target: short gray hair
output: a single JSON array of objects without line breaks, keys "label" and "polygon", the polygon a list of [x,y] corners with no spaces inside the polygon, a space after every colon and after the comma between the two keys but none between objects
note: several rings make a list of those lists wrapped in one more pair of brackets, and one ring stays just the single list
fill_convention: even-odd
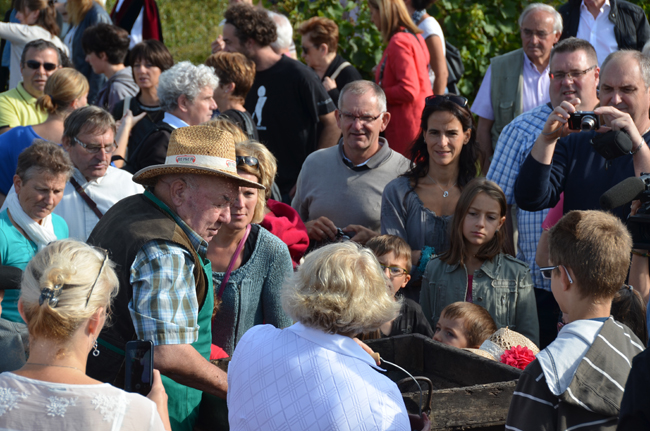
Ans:
[{"label": "short gray hair", "polygon": [[277,30],[277,39],[269,45],[277,52],[288,50],[291,46],[293,34],[293,29],[288,19],[285,15],[279,14],[271,11],[267,11],[268,15],[272,18],[276,26]]},{"label": "short gray hair", "polygon": [[625,49],[613,52],[608,55],[602,64],[601,69],[601,74],[605,70],[606,66],[610,62],[624,56],[630,56],[636,60],[639,66],[643,81],[647,90],[650,86],[650,57],[643,54],[639,51],[631,49]]},{"label": "short gray hair", "polygon": [[204,65],[195,66],[189,62],[185,61],[177,64],[162,73],[159,78],[158,93],[161,109],[166,112],[173,112],[178,106],[178,99],[181,95],[185,95],[192,102],[196,97],[205,87],[209,87],[213,90],[217,87],[219,82],[212,67]]},{"label": "short gray hair", "polygon": [[339,95],[338,106],[339,110],[342,110],[342,103],[344,95],[348,93],[355,95],[362,95],[371,92],[377,99],[377,108],[382,113],[387,111],[387,105],[386,96],[382,88],[374,82],[365,80],[358,80],[349,83],[344,86]]},{"label": "short gray hair", "polygon": [[562,33],[563,29],[563,20],[561,15],[551,6],[541,3],[532,3],[525,8],[522,12],[519,18],[518,24],[521,29],[523,22],[529,14],[538,11],[543,11],[548,13],[552,15],[554,22],[553,29],[555,33]]}]

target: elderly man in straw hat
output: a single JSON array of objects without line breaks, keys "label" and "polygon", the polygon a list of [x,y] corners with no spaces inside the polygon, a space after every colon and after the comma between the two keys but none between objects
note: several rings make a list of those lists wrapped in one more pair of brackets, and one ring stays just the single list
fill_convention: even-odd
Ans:
[{"label": "elderly man in straw hat", "polygon": [[225,399],[227,388],[226,374],[208,361],[211,343],[211,321],[214,299],[210,263],[206,258],[207,246],[222,224],[230,222],[230,207],[235,198],[238,185],[263,189],[258,183],[239,178],[236,168],[235,142],[232,134],[224,129],[207,126],[191,126],[174,130],[171,135],[165,163],[144,168],[133,176],[133,180],[148,187],[144,194],[126,198],[114,205],[103,217],[89,237],[88,243],[109,250],[112,259],[116,262],[120,283],[119,293],[114,302],[112,324],[105,327],[97,341],[101,354],[89,357],[87,373],[92,377],[122,387],[124,378],[124,349],[127,341],[137,339],[152,340],[154,345],[154,367],[160,370],[169,400],[169,414],[173,430],[192,430],[203,391]]}]

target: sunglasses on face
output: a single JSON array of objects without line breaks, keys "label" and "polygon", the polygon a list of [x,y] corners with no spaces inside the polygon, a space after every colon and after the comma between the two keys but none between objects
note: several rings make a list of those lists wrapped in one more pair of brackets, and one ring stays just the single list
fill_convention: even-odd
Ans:
[{"label": "sunglasses on face", "polygon": [[259,166],[259,162],[257,158],[250,156],[236,156],[236,162],[237,166],[241,166],[244,165],[256,168]]},{"label": "sunglasses on face", "polygon": [[428,96],[425,100],[425,105],[431,107],[437,106],[446,101],[454,103],[462,108],[466,108],[468,104],[468,99],[464,97],[460,96],[450,95],[434,95],[432,96]]},{"label": "sunglasses on face", "polygon": [[28,68],[35,70],[41,69],[41,65],[46,71],[51,71],[55,70],[58,66],[56,64],[52,63],[41,63],[35,60],[29,60],[25,62],[25,64]]}]

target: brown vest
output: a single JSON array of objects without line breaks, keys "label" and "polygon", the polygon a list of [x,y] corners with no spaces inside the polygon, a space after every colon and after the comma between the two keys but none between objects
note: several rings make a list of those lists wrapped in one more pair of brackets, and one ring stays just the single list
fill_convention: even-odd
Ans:
[{"label": "brown vest", "polygon": [[87,240],[88,244],[108,250],[110,258],[116,265],[115,269],[120,283],[119,291],[112,303],[112,313],[99,338],[100,355],[96,357],[89,355],[86,373],[91,377],[101,381],[111,383],[118,387],[123,387],[123,377],[124,350],[126,342],[137,338],[128,307],[133,295],[132,287],[130,283],[131,267],[139,250],[148,242],[154,240],[162,240],[175,243],[189,251],[195,264],[193,273],[196,284],[196,290],[199,307],[202,307],[205,301],[207,282],[201,263],[201,259],[197,254],[188,237],[174,219],[150,199],[139,193],[121,200],[108,211],[96,226]]}]

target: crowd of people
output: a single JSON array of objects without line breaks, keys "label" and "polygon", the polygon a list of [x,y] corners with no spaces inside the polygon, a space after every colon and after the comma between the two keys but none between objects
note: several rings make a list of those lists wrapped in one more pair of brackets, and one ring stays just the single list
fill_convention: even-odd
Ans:
[{"label": "crowd of people", "polygon": [[[370,15],[386,46],[369,81],[338,51],[339,31],[336,22],[318,15],[295,25],[300,41],[297,47],[288,17],[245,2],[232,0],[204,64],[176,62],[163,41],[156,1],[118,0],[110,14],[98,0],[16,0],[0,30],[4,45],[0,110],[0,428],[17,430],[74,428],[180,430],[326,429],[423,430],[431,428],[429,416],[409,414],[399,390],[365,341],[413,333],[499,362],[507,353],[491,341],[504,331],[513,331],[532,357],[517,383],[506,422],[506,429],[647,429],[650,425],[646,310],[650,294],[650,250],[637,221],[646,209],[637,192],[608,212],[601,210],[601,194],[650,170],[650,26],[642,9],[624,0],[570,0],[557,9],[538,2],[525,7],[518,20],[522,47],[492,59],[472,107],[465,96],[448,92],[447,44],[440,24],[426,10],[436,0],[367,0]],[[154,371],[147,397],[125,391],[127,343],[134,340],[151,341]]]}]

